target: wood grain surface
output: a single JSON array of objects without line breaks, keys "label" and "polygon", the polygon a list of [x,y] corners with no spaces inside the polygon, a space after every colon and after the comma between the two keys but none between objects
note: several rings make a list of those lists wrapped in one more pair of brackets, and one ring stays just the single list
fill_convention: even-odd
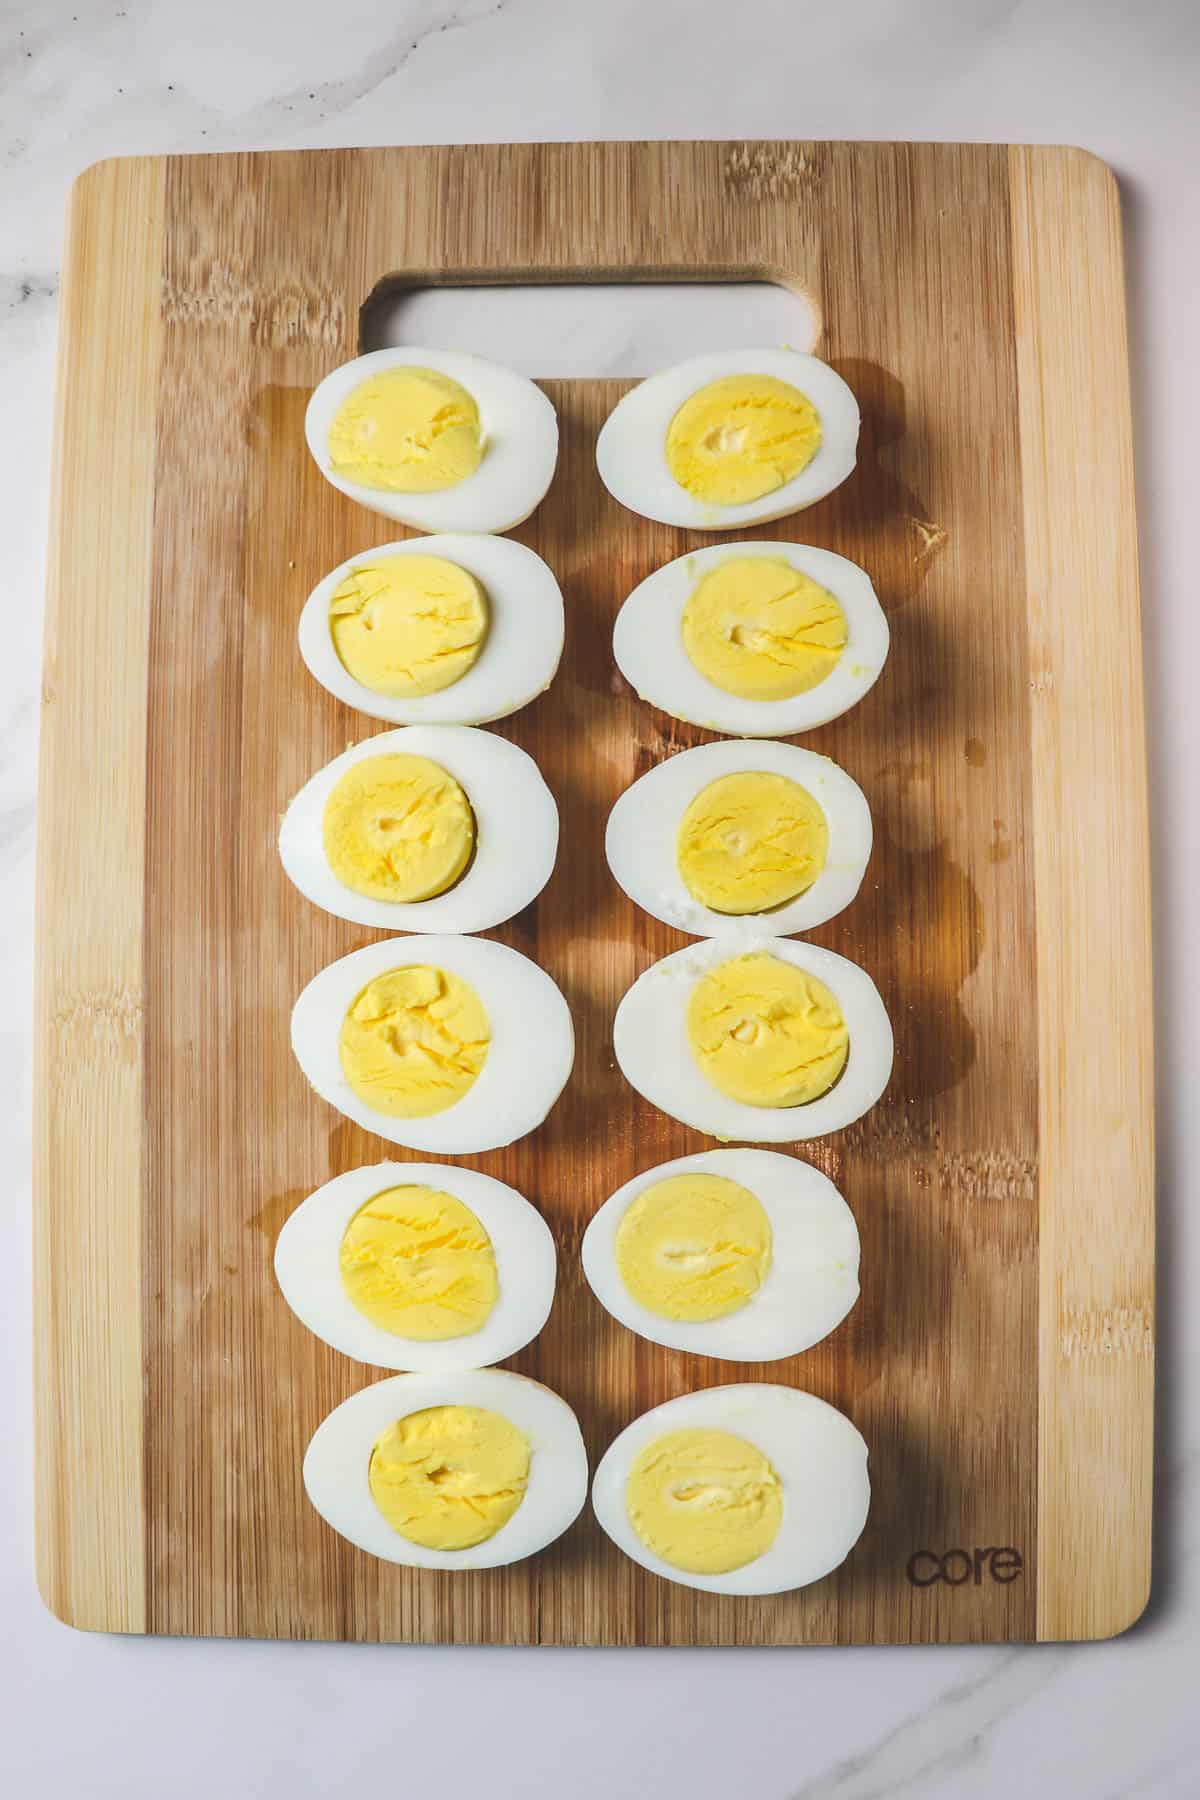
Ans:
[{"label": "wood grain surface", "polygon": [[[140,1631],[416,1641],[660,1644],[938,1641],[1102,1636],[1131,1622],[1148,1582],[1152,1270],[1151,1025],[1141,675],[1119,234],[1111,176],[1080,153],[981,147],[748,143],[385,150],[135,160],[90,170],[73,197],[64,318],[41,808],[37,1236],[39,1570],[46,1601],[72,1624]],[[865,564],[889,613],[894,648],[883,678],[857,710],[803,740],[846,765],[872,802],[877,845],[860,898],[812,937],[860,961],[878,982],[897,1029],[896,1073],[885,1099],[853,1128],[801,1149],[843,1188],[863,1234],[863,1299],[828,1342],[780,1365],[729,1365],[645,1344],[606,1316],[581,1279],[579,1237],[602,1198],[640,1169],[708,1143],[635,1097],[613,1067],[610,1020],[628,983],[683,938],[637,911],[608,877],[601,846],[607,808],[636,774],[706,735],[643,706],[615,673],[609,636],[619,602],[650,569],[708,538],[643,522],[608,498],[593,469],[594,438],[623,384],[547,382],[563,428],[558,476],[521,536],[555,568],[567,599],[567,643],[560,677],[536,703],[497,728],[536,756],[563,814],[560,866],[538,902],[495,934],[547,967],[572,1005],[579,1046],[574,1078],[545,1126],[514,1148],[467,1160],[521,1188],[549,1219],[560,1247],[560,1288],[547,1329],[511,1365],[548,1383],[577,1409],[592,1460],[645,1407],[699,1386],[759,1377],[806,1386],[849,1412],[871,1444],[874,1503],[865,1536],[841,1571],[807,1591],[736,1600],[666,1584],[626,1561],[585,1514],[555,1547],[510,1569],[453,1576],[382,1565],[339,1539],[305,1502],[299,1470],[306,1439],[332,1406],[379,1374],[326,1348],[289,1313],[271,1276],[277,1230],[303,1196],[335,1173],[390,1152],[310,1093],[288,1050],[289,1008],[312,973],[373,936],[314,910],[286,881],[274,849],[279,813],[315,768],[374,726],[320,690],[299,662],[294,629],[306,593],[335,563],[397,534],[324,483],[303,446],[302,413],[314,382],[359,349],[360,310],[382,283],[680,277],[778,279],[811,294],[824,325],[818,348],[851,383],[865,413],[860,469],[819,507],[753,533],[826,545]],[[105,1445],[78,1493],[80,1438]],[[1000,1581],[975,1552],[1015,1549]]]},{"label": "wood grain surface", "polygon": [[[1054,506],[1025,508],[1030,630],[1034,795],[1030,824],[1036,864],[1040,1087],[1040,1216],[1039,1633],[1044,1637],[1107,1636],[1140,1616],[1149,1592],[1153,1382],[1153,1059],[1145,757],[1139,693],[1130,693],[1130,658],[1140,680],[1140,623],[1119,204],[1115,180],[1102,164],[1080,152],[1012,151],[1013,246],[1022,448],[1028,491],[1053,496]],[[1058,221],[1074,216],[1092,251],[1078,257]],[[1113,1086],[1113,1048],[1127,1045],[1132,1053]],[[1104,870],[1120,872],[1100,901]],[[1084,529],[1062,530],[1062,517],[1087,522]]]},{"label": "wood grain surface", "polygon": [[[146,160],[98,166],[72,194],[63,278],[39,782],[35,1102],[34,1291],[37,1557],[40,1590],[55,1613],[83,1627],[146,1630],[142,1251],[145,1214],[144,986],[145,774],[147,759],[147,666],[162,325],[158,288],[164,226],[165,166]],[[76,1486],[83,1467],[96,1470],[85,1496]],[[104,328],[96,330],[96,298],[105,295]]]}]

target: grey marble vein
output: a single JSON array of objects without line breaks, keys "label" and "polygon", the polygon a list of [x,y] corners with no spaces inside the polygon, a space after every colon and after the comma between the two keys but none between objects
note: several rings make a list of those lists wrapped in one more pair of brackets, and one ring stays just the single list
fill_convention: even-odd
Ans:
[{"label": "grey marble vein", "polygon": [[35,311],[42,303],[55,300],[58,292],[58,273],[40,275],[0,275],[0,306],[8,310],[26,306]]},{"label": "grey marble vein", "polygon": [[309,87],[302,83],[280,98],[269,103],[272,110],[297,114],[292,124],[323,120],[331,114],[341,113],[377,92],[399,75],[430,42],[448,33],[460,33],[502,14],[513,0],[486,0],[474,9],[460,6],[420,8],[431,13],[427,23],[415,25],[407,18],[353,75]]},{"label": "grey marble vein", "polygon": [[1040,1695],[1062,1670],[1065,1652],[1040,1646],[1022,1646],[1005,1652],[980,1647],[973,1655],[984,1665],[941,1691],[891,1729],[793,1791],[791,1800],[871,1800],[914,1791],[923,1795],[938,1792],[946,1779],[982,1755],[990,1731],[1013,1716],[1033,1696]]}]

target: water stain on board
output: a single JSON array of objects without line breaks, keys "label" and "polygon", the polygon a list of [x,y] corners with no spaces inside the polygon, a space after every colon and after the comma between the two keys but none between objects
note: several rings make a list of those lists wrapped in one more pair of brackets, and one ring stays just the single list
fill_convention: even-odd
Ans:
[{"label": "water stain on board", "polygon": [[879,589],[881,602],[889,613],[907,604],[917,594],[949,539],[949,528],[930,517],[929,507],[890,466],[893,449],[910,436],[904,383],[880,365],[866,359],[840,358],[832,365],[848,384],[859,402],[862,418],[855,473],[812,512],[821,522],[821,535],[813,540],[830,546],[866,567]]},{"label": "water stain on board", "polygon": [[922,1121],[929,1118],[931,1100],[961,1082],[975,1062],[975,1032],[961,1001],[961,989],[978,964],[984,943],[983,907],[977,890],[967,873],[939,841],[901,842],[887,818],[880,819],[870,874],[893,905],[894,935],[891,955],[896,1001],[892,1004],[897,1057],[892,1087],[862,1127],[874,1137],[890,1124],[901,1137],[911,1130],[920,1135]]},{"label": "water stain on board", "polygon": [[307,1196],[310,1190],[306,1187],[293,1187],[270,1196],[246,1222],[247,1228],[259,1232],[273,1244],[287,1219],[296,1208]]}]

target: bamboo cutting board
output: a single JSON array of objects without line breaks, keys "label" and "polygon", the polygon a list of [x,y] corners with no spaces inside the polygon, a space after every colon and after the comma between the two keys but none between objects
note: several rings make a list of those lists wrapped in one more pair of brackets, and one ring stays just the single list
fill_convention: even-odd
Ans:
[{"label": "bamboo cutting board", "polygon": [[[111,161],[85,173],[72,195],[64,286],[42,760],[38,992],[36,1262],[39,1578],[48,1605],[73,1625],[126,1631],[384,1640],[630,1644],[823,1643],[1098,1637],[1121,1630],[1142,1610],[1149,1580],[1153,1248],[1149,922],[1139,623],[1119,220],[1111,174],[1077,150],[732,142],[349,151]],[[359,349],[360,308],[381,283],[761,277],[803,288],[823,324],[815,348],[848,378],[865,413],[859,471],[820,506],[757,533],[826,545],[866,565],[892,621],[893,653],[882,680],[857,710],[804,740],[846,765],[872,801],[878,843],[861,897],[814,937],[870,970],[897,1026],[896,1072],[884,1101],[853,1128],[801,1149],[843,1188],[863,1233],[863,1299],[840,1331],[803,1357],[760,1368],[684,1356],[640,1341],[604,1315],[580,1276],[579,1236],[601,1199],[638,1170],[707,1143],[636,1099],[613,1068],[609,1028],[618,997],[645,966],[684,941],[625,901],[603,864],[603,820],[617,793],[654,761],[705,736],[639,703],[612,667],[609,631],[620,600],[650,569],[704,540],[624,513],[594,475],[593,440],[623,383],[554,381],[563,452],[551,495],[520,533],[559,574],[569,611],[565,663],[551,691],[498,729],[534,753],[561,805],[564,852],[542,899],[495,935],[542,962],[567,993],[579,1036],[574,1079],[544,1128],[514,1148],[470,1160],[525,1191],[555,1228],[560,1289],[546,1332],[512,1364],[560,1391],[579,1413],[592,1459],[643,1409],[696,1386],[760,1377],[808,1387],[850,1413],[871,1444],[874,1503],[865,1536],[842,1570],[809,1590],[756,1601],[706,1595],[659,1581],[622,1558],[586,1513],[556,1547],[510,1570],[446,1576],[379,1564],[335,1536],[304,1500],[300,1456],[321,1417],[378,1374],[327,1349],[293,1318],[272,1282],[273,1241],[293,1206],[332,1174],[391,1152],[311,1094],[288,1051],[288,1011],[312,973],[373,935],[318,913],[285,880],[273,846],[280,811],[309,774],[374,723],[348,712],[307,677],[294,643],[301,601],[328,568],[396,533],[325,485],[304,449],[302,413],[314,382]]]}]

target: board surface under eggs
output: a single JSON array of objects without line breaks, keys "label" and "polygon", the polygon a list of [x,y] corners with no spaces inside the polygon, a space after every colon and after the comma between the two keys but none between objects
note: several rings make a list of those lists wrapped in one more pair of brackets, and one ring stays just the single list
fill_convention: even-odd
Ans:
[{"label": "board surface under eggs", "polygon": [[[135,1631],[437,1642],[771,1644],[1105,1636],[1137,1615],[1148,1583],[1152,1268],[1149,982],[1140,672],[1119,229],[1110,177],[1080,153],[981,147],[753,143],[365,151],[123,161],[89,171],[72,201],[64,317],[41,805],[37,1258],[39,1575],[48,1603],[72,1624]],[[579,1414],[591,1466],[635,1416],[690,1389],[757,1379],[804,1388],[846,1412],[870,1444],[873,1503],[863,1539],[838,1571],[806,1591],[742,1598],[676,1588],[619,1554],[589,1513],[529,1562],[465,1575],[387,1565],[334,1535],[304,1498],[300,1462],[320,1420],[383,1373],[327,1347],[288,1310],[271,1273],[281,1225],[324,1181],[394,1151],[313,1094],[288,1050],[291,1005],[317,970],[383,935],[319,911],[291,885],[275,850],[280,813],[311,775],[375,725],[317,685],[297,654],[296,623],[310,588],[345,559],[405,534],[323,482],[304,444],[304,410],[315,382],[359,350],[360,308],[380,282],[680,276],[776,276],[807,289],[823,323],[816,349],[848,382],[864,413],[857,472],[812,509],[738,535],[816,544],[868,569],[892,627],[885,675],[853,711],[795,741],[836,758],[868,797],[876,838],[863,886],[848,909],[806,935],[869,970],[896,1027],[896,1071],[884,1098],[857,1125],[797,1148],[844,1192],[862,1235],[861,1300],[833,1336],[781,1364],[724,1364],[641,1340],[600,1308],[579,1265],[582,1234],[604,1199],[643,1168],[713,1146],[639,1097],[614,1066],[612,1017],[637,975],[687,940],[625,896],[604,862],[604,822],[619,793],[673,751],[714,740],[638,700],[613,663],[611,627],[622,600],[653,570],[714,537],[642,520],[610,498],[595,470],[596,437],[627,383],[546,382],[563,437],[549,495],[515,537],[547,560],[566,598],[564,661],[550,690],[493,729],[532,755],[559,804],[563,847],[544,892],[492,937],[542,964],[566,995],[578,1037],[574,1075],[544,1126],[512,1147],[463,1160],[526,1194],[558,1242],[559,1288],[546,1328],[508,1366],[542,1380]],[[70,1460],[83,1431],[109,1450],[81,1507]]]}]

